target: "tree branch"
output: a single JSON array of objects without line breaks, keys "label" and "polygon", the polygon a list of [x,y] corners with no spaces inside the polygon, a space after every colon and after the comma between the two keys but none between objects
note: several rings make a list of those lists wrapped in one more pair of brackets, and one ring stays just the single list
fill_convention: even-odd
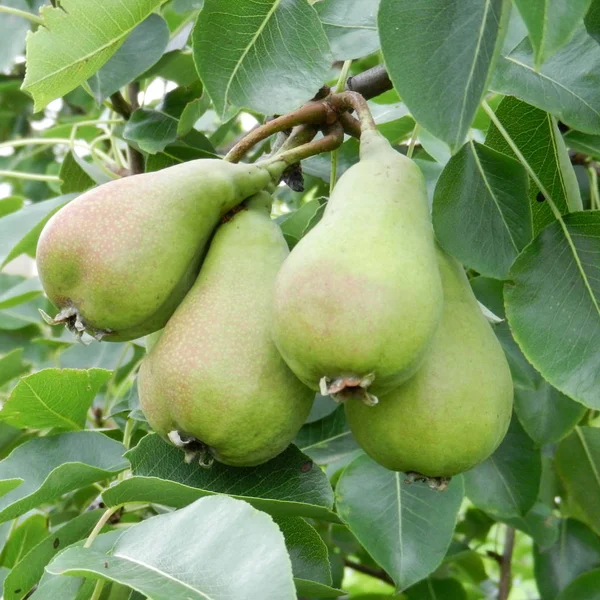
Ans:
[{"label": "tree branch", "polygon": [[502,556],[500,578],[499,585],[498,600],[507,600],[511,589],[512,581],[512,558],[515,540],[515,529],[507,526],[506,531],[503,555]]},{"label": "tree branch", "polygon": [[345,566],[350,568],[354,570],[378,579],[387,583],[394,585],[394,583],[390,576],[384,571],[381,569],[372,568],[372,567],[358,563],[348,559],[344,559]]},{"label": "tree branch", "polygon": [[[130,168],[132,174],[144,173],[145,169],[145,163],[143,154],[128,144],[128,149]],[[136,110],[140,108],[138,100],[138,95],[140,90],[140,86],[138,82],[133,82],[128,85],[128,95],[132,113]]]},{"label": "tree branch", "polygon": [[347,90],[356,92],[360,94],[366,99],[370,99],[379,95],[393,88],[393,86],[386,69],[384,65],[378,65],[348,79],[346,85]]}]

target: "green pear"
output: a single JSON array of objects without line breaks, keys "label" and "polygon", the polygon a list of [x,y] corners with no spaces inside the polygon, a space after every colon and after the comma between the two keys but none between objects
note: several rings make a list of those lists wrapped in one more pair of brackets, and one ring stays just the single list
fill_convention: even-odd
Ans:
[{"label": "green pear", "polygon": [[411,376],[421,363],[435,331],[441,314],[442,292],[423,175],[413,161],[395,151],[378,131],[364,131],[360,141],[360,161],[345,172],[334,189],[322,219],[294,248],[278,276],[275,294],[273,338],[283,357],[297,376],[310,387],[341,400],[349,395],[360,395],[366,403],[376,403],[378,395],[383,394]]},{"label": "green pear", "polygon": [[156,172],[131,176],[107,183],[85,193],[65,206],[50,219],[42,231],[37,248],[37,265],[43,287],[49,298],[61,311],[51,324],[63,323],[80,333],[84,330],[104,340],[121,341],[140,337],[163,327],[194,282],[209,240],[221,217],[245,199],[269,185],[274,177],[264,166],[229,163],[215,158],[192,161]]},{"label": "green pear", "polygon": [[142,363],[138,381],[141,406],[152,428],[178,445],[185,445],[187,450],[202,449],[220,462],[237,466],[254,466],[273,458],[290,444],[310,411],[314,393],[297,379],[280,356],[270,337],[273,286],[278,270],[288,254],[288,248],[279,227],[270,219],[271,196],[262,191],[247,202],[247,209],[238,212],[217,230],[197,280]]},{"label": "green pear", "polygon": [[505,435],[510,422],[513,399],[513,385],[510,372],[503,350],[475,298],[463,269],[455,260],[439,250],[438,255],[445,300],[441,322],[422,366],[412,378],[382,398],[377,406],[370,408],[351,400],[344,405],[350,427],[358,442],[371,457],[386,468],[396,471],[417,473],[430,477],[450,477],[473,467],[487,458],[497,447]]}]

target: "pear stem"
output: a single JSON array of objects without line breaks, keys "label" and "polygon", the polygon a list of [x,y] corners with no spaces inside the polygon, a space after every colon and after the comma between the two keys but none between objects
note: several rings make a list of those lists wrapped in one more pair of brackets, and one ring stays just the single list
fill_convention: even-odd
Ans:
[{"label": "pear stem", "polygon": [[7,6],[0,6],[0,13],[5,13],[24,18],[36,24],[44,25],[44,19],[32,13],[15,8]]},{"label": "pear stem", "polygon": [[53,182],[58,183],[62,183],[62,180],[58,176],[24,172],[7,170],[0,170],[0,177],[29,180],[34,181]]},{"label": "pear stem", "polygon": [[252,147],[263,140],[278,132],[288,130],[298,125],[309,124],[328,124],[335,120],[337,116],[329,104],[321,101],[313,101],[307,103],[299,109],[290,113],[278,117],[267,122],[253,130],[231,149],[224,159],[229,162],[237,163],[246,153]]},{"label": "pear stem", "polygon": [[259,163],[265,166],[270,167],[277,172],[282,171],[288,166],[314,155],[334,150],[342,144],[344,139],[344,133],[343,128],[340,123],[336,121],[326,129],[326,135],[321,138],[291,149],[283,150],[273,157]]},{"label": "pear stem", "polygon": [[360,125],[362,131],[371,130],[376,130],[376,124],[368,106],[367,102],[363,96],[356,92],[347,91],[342,93],[331,95],[331,101],[332,105],[341,112],[348,110],[354,110],[357,114]]}]

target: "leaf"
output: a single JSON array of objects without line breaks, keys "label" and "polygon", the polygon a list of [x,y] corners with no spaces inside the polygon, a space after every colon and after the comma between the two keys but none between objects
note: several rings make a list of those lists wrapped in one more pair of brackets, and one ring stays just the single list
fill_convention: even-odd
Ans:
[{"label": "leaf", "polygon": [[405,484],[405,474],[388,471],[366,456],[359,456],[343,471],[336,488],[336,502],[340,516],[367,551],[395,581],[398,590],[403,590],[425,577],[437,568],[447,551],[455,527],[457,514],[463,498],[463,485],[461,477],[454,478],[448,489],[442,493],[431,490],[425,483]]},{"label": "leaf", "polygon": [[421,582],[413,586],[405,592],[407,600],[438,600],[442,598],[445,600],[467,600],[467,594],[461,583],[457,580],[448,578],[440,579],[431,578]]},{"label": "leaf", "polygon": [[348,462],[357,456],[361,451],[360,447],[352,435],[346,421],[343,407],[341,405],[331,414],[320,420],[304,425],[297,435],[295,442],[302,452],[308,455],[319,465],[334,463],[341,461]]},{"label": "leaf", "polygon": [[586,411],[584,406],[572,400],[548,384],[543,378],[539,377],[535,389],[522,388],[515,385],[515,411],[528,435],[540,446],[557,442],[566,436],[582,418]]},{"label": "leaf", "polygon": [[[495,112],[497,117],[545,188],[561,214],[582,210],[582,202],[576,176],[556,121],[548,114],[516,98],[506,97],[500,104]],[[533,222],[534,235],[538,233],[541,229],[555,220],[553,213],[548,202],[544,201],[536,184],[530,180],[529,197]],[[507,142],[495,125],[491,124],[486,137],[486,145],[516,159],[516,157]]]},{"label": "leaf", "polygon": [[115,370],[121,365],[128,363],[133,357],[133,351],[132,347],[122,343],[92,344],[85,346],[73,340],[71,347],[62,352],[59,357],[60,366],[64,368],[77,369],[95,368],[109,370]]},{"label": "leaf", "polygon": [[69,151],[65,156],[63,161],[60,167],[59,176],[62,182],[60,186],[62,194],[73,193],[79,193],[83,192],[95,186],[96,182],[80,165],[76,159],[73,152]]},{"label": "leaf", "polygon": [[43,289],[37,276],[29,279],[25,279],[20,283],[10,288],[7,292],[0,294],[0,310],[13,307],[30,301],[38,297],[43,293]]},{"label": "leaf", "polygon": [[557,2],[549,2],[549,0],[515,0],[516,5],[527,27],[530,40],[535,52],[535,62],[536,70],[558,50],[568,42],[590,6],[590,0],[571,0],[567,3]]},{"label": "leaf", "polygon": [[330,43],[334,60],[341,61],[360,58],[377,51],[379,47],[379,40],[377,26],[377,16],[380,0],[328,0],[323,2],[318,2],[315,7]]},{"label": "leaf", "polygon": [[561,442],[556,453],[556,467],[570,497],[578,506],[585,516],[590,526],[600,535],[600,505],[597,500],[600,495],[600,429],[592,427],[576,427],[574,431],[565,439]]},{"label": "leaf", "polygon": [[600,135],[593,135],[580,132],[573,130],[569,130],[564,136],[564,141],[569,148],[573,150],[587,155],[597,160],[600,159]]},{"label": "leaf", "polygon": [[23,207],[24,201],[23,197],[17,196],[10,196],[0,199],[0,218],[17,211]]},{"label": "leaf", "polygon": [[587,32],[593,38],[600,44],[600,0],[591,0],[591,5],[585,17],[584,21]]},{"label": "leaf", "polygon": [[466,143],[448,162],[437,183],[433,205],[433,224],[438,239],[443,248],[462,262],[484,275],[498,279],[505,279],[513,262],[532,237],[531,211],[527,198],[528,178],[524,168],[515,160],[473,141]]},{"label": "leaf", "polygon": [[[26,34],[29,30],[31,25],[30,21],[22,17],[10,14],[3,13],[0,17],[0,38],[3,42],[0,46],[0,72],[10,71],[11,68],[17,56],[21,55],[24,47],[24,41]],[[9,7],[15,8],[28,13],[32,13],[26,0],[3,0],[2,4]]]},{"label": "leaf", "polygon": [[30,365],[23,360],[24,348],[16,348],[5,355],[0,357],[0,388],[5,384],[15,378],[29,371]]},{"label": "leaf", "polygon": [[[295,600],[296,596],[292,576],[291,564],[286,552],[283,535],[269,516],[238,500],[220,496],[199,499],[189,506],[170,514],[160,515],[128,528],[118,539],[109,556],[95,549],[70,548],[58,555],[47,567],[48,573],[97,578],[122,583],[150,597],[185,600],[191,597],[225,600],[244,597],[268,600]],[[180,550],[185,539],[185,552]],[[159,538],[160,544],[153,543]]]},{"label": "leaf", "polygon": [[140,79],[144,79],[157,76],[172,81],[181,86],[188,86],[199,80],[198,77],[191,52],[179,50],[174,50],[164,54],[160,60],[144,74],[140,76]]},{"label": "leaf", "polygon": [[125,126],[123,133],[123,139],[137,143],[140,149],[151,154],[154,154],[162,150],[177,139],[178,120],[164,113],[153,110],[141,108],[137,110],[133,113]]},{"label": "leaf", "polygon": [[542,471],[540,452],[535,447],[532,440],[526,434],[517,419],[513,417],[505,438],[498,448],[488,459],[464,474],[466,495],[477,507],[497,518],[510,518],[524,516],[532,507],[538,495]]},{"label": "leaf", "polygon": [[10,261],[24,253],[34,255],[39,235],[44,225],[56,211],[76,196],[66,195],[26,206],[22,209],[2,218],[0,224],[3,234],[0,240],[0,268],[4,267]]},{"label": "leaf", "polygon": [[532,538],[539,547],[543,549],[550,547],[555,543],[559,535],[559,520],[553,513],[552,508],[540,501],[537,501],[524,517],[507,518],[503,518],[502,521],[510,526],[522,531]]},{"label": "leaf", "polygon": [[0,558],[0,563],[5,567],[12,569],[19,562],[23,559],[24,555],[41,541],[48,533],[48,525],[46,516],[40,514],[36,514],[31,516],[18,525],[12,532],[2,550],[2,554]]},{"label": "leaf", "polygon": [[96,100],[100,104],[108,97],[152,67],[161,58],[169,40],[169,30],[166,22],[158,14],[151,14],[143,21],[137,25],[114,54],[88,81],[90,87]]},{"label": "leaf", "polygon": [[508,3],[503,0],[429,0],[418,2],[410,0],[381,0],[378,19],[382,51],[392,82],[418,123],[436,137],[446,142],[454,153],[461,146],[485,91],[488,77],[501,46],[500,23],[509,17]]},{"label": "leaf", "polygon": [[124,449],[123,445],[100,433],[87,431],[65,433],[49,437],[35,438],[19,446],[6,458],[0,462],[0,522],[4,522],[24,514],[40,504],[51,503],[64,494],[69,492],[113,476],[128,466],[122,455]]},{"label": "leaf", "polygon": [[[297,592],[300,596],[309,593],[314,583],[328,587],[332,585],[332,580],[327,548],[321,537],[314,528],[303,519],[298,517],[282,517],[273,519],[284,535],[287,551],[290,557]],[[341,594],[339,590],[331,590],[337,594],[324,596],[336,598]]]},{"label": "leaf", "polygon": [[493,91],[504,94],[514,96],[555,116],[560,120],[573,128],[589,133],[600,133],[600,47],[585,31],[583,27],[579,27],[569,43],[556,53],[537,71],[535,69],[533,51],[528,39],[523,40],[509,55],[500,59],[497,64],[490,86]]},{"label": "leaf", "polygon": [[583,524],[575,520],[569,519],[562,522],[560,532],[560,537],[552,547],[543,551],[536,547],[534,549],[534,568],[536,580],[542,600],[552,600],[576,578],[581,574],[600,565],[600,539]]},{"label": "leaf", "polygon": [[526,357],[549,383],[573,399],[591,408],[600,408],[600,398],[597,392],[600,381],[600,355],[596,350],[600,345],[600,282],[597,256],[600,252],[600,211],[587,211],[569,214],[560,222],[556,222],[543,229],[513,264],[510,275],[514,283],[505,286],[506,314],[515,339]]},{"label": "leaf", "polygon": [[329,70],[332,59],[327,38],[315,10],[306,1],[280,0],[266,0],[249,4],[244,0],[206,0],[192,33],[194,59],[201,79],[212,99],[218,113],[223,116],[230,104],[255,110],[263,114],[282,114],[294,109],[311,98],[329,77]]},{"label": "leaf", "polygon": [[88,536],[104,512],[103,510],[93,510],[79,515],[61,527],[51,532],[24,556],[11,571],[4,581],[4,600],[22,600],[43,575],[45,567],[56,554],[72,544]]},{"label": "leaf", "polygon": [[118,49],[130,32],[153,12],[165,0],[128,0],[126,5],[120,0],[105,0],[91,3],[80,0],[61,0],[61,8],[48,6],[41,7],[40,14],[45,20],[45,27],[39,27],[35,33],[28,35],[26,52],[27,68],[22,88],[34,97],[34,112],[41,110],[51,101],[65,95],[92,76]]},{"label": "leaf", "polygon": [[157,435],[148,435],[132,450],[127,453],[134,476],[112,487],[103,494],[103,500],[107,505],[112,506],[126,502],[149,502],[177,507],[186,506],[200,497],[215,494],[226,494],[245,500],[261,510],[280,516],[303,516],[338,521],[337,516],[331,512],[333,497],[331,487],[324,473],[313,466],[311,461],[296,448],[292,446],[277,457],[258,467],[246,468],[229,467],[215,462],[209,471],[196,464],[186,464],[182,452],[164,441]]},{"label": "leaf", "polygon": [[86,370],[58,369],[45,369],[21,379],[0,411],[0,419],[13,427],[34,429],[55,428],[61,430],[77,430],[84,429],[88,411],[94,398],[103,384],[107,382],[111,375],[110,371],[95,369]]},{"label": "leaf", "polygon": [[314,199],[302,205],[299,209],[294,212],[284,216],[279,222],[282,231],[291,249],[301,238],[309,223],[321,206],[321,201]]},{"label": "leaf", "polygon": [[600,568],[581,575],[574,580],[558,595],[557,600],[598,600],[600,587]]}]

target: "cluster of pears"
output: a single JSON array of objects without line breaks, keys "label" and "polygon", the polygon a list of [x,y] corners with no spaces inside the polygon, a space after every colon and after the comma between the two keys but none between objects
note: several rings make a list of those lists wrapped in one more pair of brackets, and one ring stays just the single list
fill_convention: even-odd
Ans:
[{"label": "cluster of pears", "polygon": [[368,128],[361,134],[360,161],[340,177],[321,221],[289,252],[281,231],[270,217],[272,198],[268,191],[287,165],[274,161],[250,165],[214,160],[193,161],[157,172],[129,177],[93,189],[64,207],[46,224],[39,241],[37,259],[41,281],[50,299],[62,310],[52,321],[108,341],[123,341],[150,334],[138,381],[140,401],[149,423],[157,432],[207,465],[214,459],[233,466],[256,466],[274,457],[289,445],[306,419],[316,391],[344,402],[348,422],[358,442],[371,457],[387,468],[433,478],[446,478],[471,468],[491,454],[506,433],[511,414],[513,386],[505,356],[474,297],[462,267],[435,245],[421,171],[411,160],[396,152],[381,134]]}]

